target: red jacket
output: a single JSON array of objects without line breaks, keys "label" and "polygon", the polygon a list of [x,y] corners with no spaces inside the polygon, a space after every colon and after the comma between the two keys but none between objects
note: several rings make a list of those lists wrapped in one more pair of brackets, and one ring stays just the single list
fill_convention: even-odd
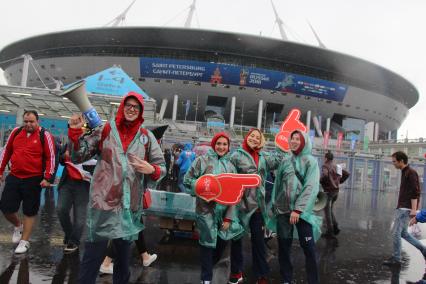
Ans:
[{"label": "red jacket", "polygon": [[[18,127],[13,130],[8,139],[4,150],[0,155],[0,174],[2,175],[8,162],[11,161],[11,174],[19,178],[26,178],[38,176],[43,176],[47,180],[51,178],[54,172],[55,164],[55,148],[54,139],[52,135],[46,131],[44,133],[44,149],[42,149],[42,144],[40,140],[40,128],[32,133],[27,138],[27,133],[24,127],[14,138],[14,136],[19,127]],[[43,174],[43,154],[44,156],[46,169]]]}]

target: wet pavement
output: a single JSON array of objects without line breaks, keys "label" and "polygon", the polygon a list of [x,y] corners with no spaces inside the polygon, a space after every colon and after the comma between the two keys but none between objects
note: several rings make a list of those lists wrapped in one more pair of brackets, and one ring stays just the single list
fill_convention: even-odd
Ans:
[{"label": "wet pavement", "polygon": [[[403,240],[403,264],[401,270],[392,270],[381,264],[384,259],[390,256],[392,249],[390,230],[397,194],[392,192],[350,189],[344,189],[334,207],[342,231],[336,239],[322,239],[317,242],[317,246],[321,283],[409,283],[419,281],[425,272],[425,261],[419,252]],[[13,256],[14,246],[11,242],[12,226],[8,224],[4,217],[0,215],[0,283],[74,283],[78,272],[80,253],[64,255],[62,251],[62,242],[63,234],[55,210],[55,201],[56,193],[49,191],[40,212],[38,222],[32,236],[30,252],[22,256]],[[200,270],[198,245],[196,240],[167,235],[159,226],[159,217],[148,216],[145,221],[147,227],[145,235],[149,251],[158,254],[158,259],[151,267],[143,268],[135,250],[133,250],[131,283],[199,283]],[[304,257],[296,239],[293,246],[293,261],[295,272],[295,283],[305,283]],[[275,238],[267,242],[270,248],[268,257],[271,269],[271,283],[279,283],[279,272]],[[226,283],[229,264],[229,251],[227,250],[221,260],[215,267],[213,283]],[[250,246],[246,236],[245,245],[245,271],[246,283],[254,283],[251,267]],[[112,276],[102,274],[98,279],[98,283],[112,283]],[[422,239],[426,239],[426,226],[422,225]]]}]

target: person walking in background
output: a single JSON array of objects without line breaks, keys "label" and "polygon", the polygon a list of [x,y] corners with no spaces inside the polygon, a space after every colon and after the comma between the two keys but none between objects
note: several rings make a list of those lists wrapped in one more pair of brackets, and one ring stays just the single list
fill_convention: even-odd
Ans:
[{"label": "person walking in background", "polygon": [[127,283],[130,277],[129,266],[131,241],[136,240],[140,231],[144,229],[144,225],[140,221],[142,214],[142,209],[145,177],[157,183],[165,174],[164,157],[155,137],[151,132],[142,127],[143,119],[143,97],[139,94],[131,92],[122,99],[115,118],[101,127],[94,128],[90,135],[82,135],[83,116],[74,114],[70,120],[69,137],[72,163],[81,163],[88,160],[97,155],[98,159],[90,187],[89,201],[87,217],[87,240],[85,244],[85,250],[80,269],[79,283],[89,284],[95,282],[107,248],[108,241],[111,240],[115,249],[113,283]]},{"label": "person walking in background", "polygon": [[196,156],[194,152],[192,150],[192,144],[187,142],[184,146],[184,150],[180,153],[179,157],[176,163],[179,167],[178,183],[178,187],[181,192],[185,192],[185,187],[183,183],[184,179],[184,177],[186,173],[190,167]]},{"label": "person walking in background", "polygon": [[326,232],[322,235],[327,238],[332,238],[339,234],[340,230],[335,215],[333,211],[334,207],[334,203],[337,201],[339,190],[339,185],[345,181],[349,177],[349,173],[345,170],[335,164],[333,160],[334,156],[329,150],[324,157],[325,161],[322,167],[320,182],[322,186],[324,191],[327,195],[327,202],[324,211],[325,218],[326,224]]},{"label": "person walking in background", "polygon": [[[86,219],[87,206],[89,198],[89,190],[92,173],[84,170],[83,165],[95,165],[97,160],[93,159],[81,164],[75,165],[70,161],[69,152],[70,151],[66,150],[60,156],[60,162],[64,167],[64,168],[58,187],[58,194],[59,192],[57,212],[60,223],[65,235],[64,238],[64,253],[72,253],[79,249],[80,241],[83,232]],[[73,212],[73,218],[70,217],[71,208]]]},{"label": "person walking in background", "polygon": [[[26,110],[23,115],[24,126],[15,128],[11,133],[8,139],[5,147],[0,156],[0,182],[5,182],[4,188],[0,202],[0,207],[5,217],[10,223],[14,225],[14,230],[12,238],[13,243],[19,243],[15,250],[15,253],[26,253],[30,246],[29,240],[36,218],[40,205],[40,200],[41,188],[50,186],[50,181],[54,175],[55,167],[55,145],[53,136],[39,125],[39,117],[37,112],[33,110]],[[8,176],[4,177],[5,166],[11,161],[11,170]],[[22,223],[17,214],[21,203],[24,216]]]},{"label": "person walking in background", "polygon": [[426,259],[426,247],[422,245],[422,243],[409,234],[407,230],[410,219],[416,216],[416,212],[418,207],[420,194],[420,187],[418,173],[408,165],[408,157],[403,151],[399,151],[392,154],[392,162],[395,168],[401,170],[401,179],[397,207],[395,211],[393,229],[392,235],[393,239],[393,253],[391,257],[383,262],[384,265],[393,266],[401,266],[401,238],[403,238],[409,243],[418,249]]},{"label": "person walking in background", "polygon": [[313,214],[313,210],[319,189],[319,167],[317,161],[311,154],[312,146],[308,136],[300,131],[293,131],[290,136],[290,147],[292,154],[291,158],[284,159],[276,172],[276,179],[272,195],[273,209],[277,219],[276,223],[278,239],[280,272],[282,283],[292,283],[293,279],[293,268],[290,256],[294,233],[294,227],[296,227],[300,245],[304,252],[305,258],[305,267],[309,284],[314,284],[319,283],[319,276],[316,255],[315,241],[319,238],[321,222],[320,218]]},{"label": "person walking in background", "polygon": [[[244,230],[240,223],[235,210],[235,206],[224,206],[213,201],[208,202],[198,197],[196,199],[196,224],[200,235],[199,242],[200,246],[201,270],[201,284],[210,284],[213,276],[213,266],[219,259],[226,246],[226,240],[237,238],[241,238]],[[184,179],[184,183],[191,195],[195,196],[195,187],[197,179],[204,175],[209,174],[215,175],[223,173],[235,173],[236,170],[233,164],[229,161],[230,139],[226,133],[220,132],[214,136],[211,142],[211,149],[204,155],[197,157],[186,174]]]},{"label": "person walking in background", "polygon": [[174,144],[172,147],[172,175],[171,180],[176,181],[178,180],[179,172],[179,167],[177,163],[177,161],[181,152],[181,149],[178,144]]},{"label": "person walking in background", "polygon": [[171,152],[169,148],[166,148],[164,151],[164,155],[166,170],[166,177],[165,175],[164,179],[169,179],[171,174],[170,172],[171,158]]}]

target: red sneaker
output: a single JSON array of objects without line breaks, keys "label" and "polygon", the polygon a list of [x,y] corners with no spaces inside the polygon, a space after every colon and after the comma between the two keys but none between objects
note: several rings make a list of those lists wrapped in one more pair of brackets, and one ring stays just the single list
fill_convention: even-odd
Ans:
[{"label": "red sneaker", "polygon": [[236,273],[232,274],[231,275],[229,279],[228,284],[233,284],[242,283],[243,281],[243,276],[241,272],[240,273]]}]

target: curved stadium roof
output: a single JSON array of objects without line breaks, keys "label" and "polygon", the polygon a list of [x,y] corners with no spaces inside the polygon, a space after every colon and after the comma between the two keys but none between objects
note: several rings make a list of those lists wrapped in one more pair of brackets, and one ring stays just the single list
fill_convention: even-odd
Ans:
[{"label": "curved stadium roof", "polygon": [[113,28],[98,28],[51,33],[27,38],[9,45],[0,51],[0,67],[5,70],[9,66],[14,64],[15,60],[23,54],[30,54],[34,59],[45,58],[88,55],[99,56],[152,56],[159,57],[164,56],[177,59],[187,59],[225,63],[290,72],[342,83],[371,91],[393,98],[410,108],[416,104],[419,98],[419,94],[414,85],[401,76],[376,64],[354,57],[325,49],[287,41],[244,34],[203,30],[179,28],[135,27],[115,27]]}]

